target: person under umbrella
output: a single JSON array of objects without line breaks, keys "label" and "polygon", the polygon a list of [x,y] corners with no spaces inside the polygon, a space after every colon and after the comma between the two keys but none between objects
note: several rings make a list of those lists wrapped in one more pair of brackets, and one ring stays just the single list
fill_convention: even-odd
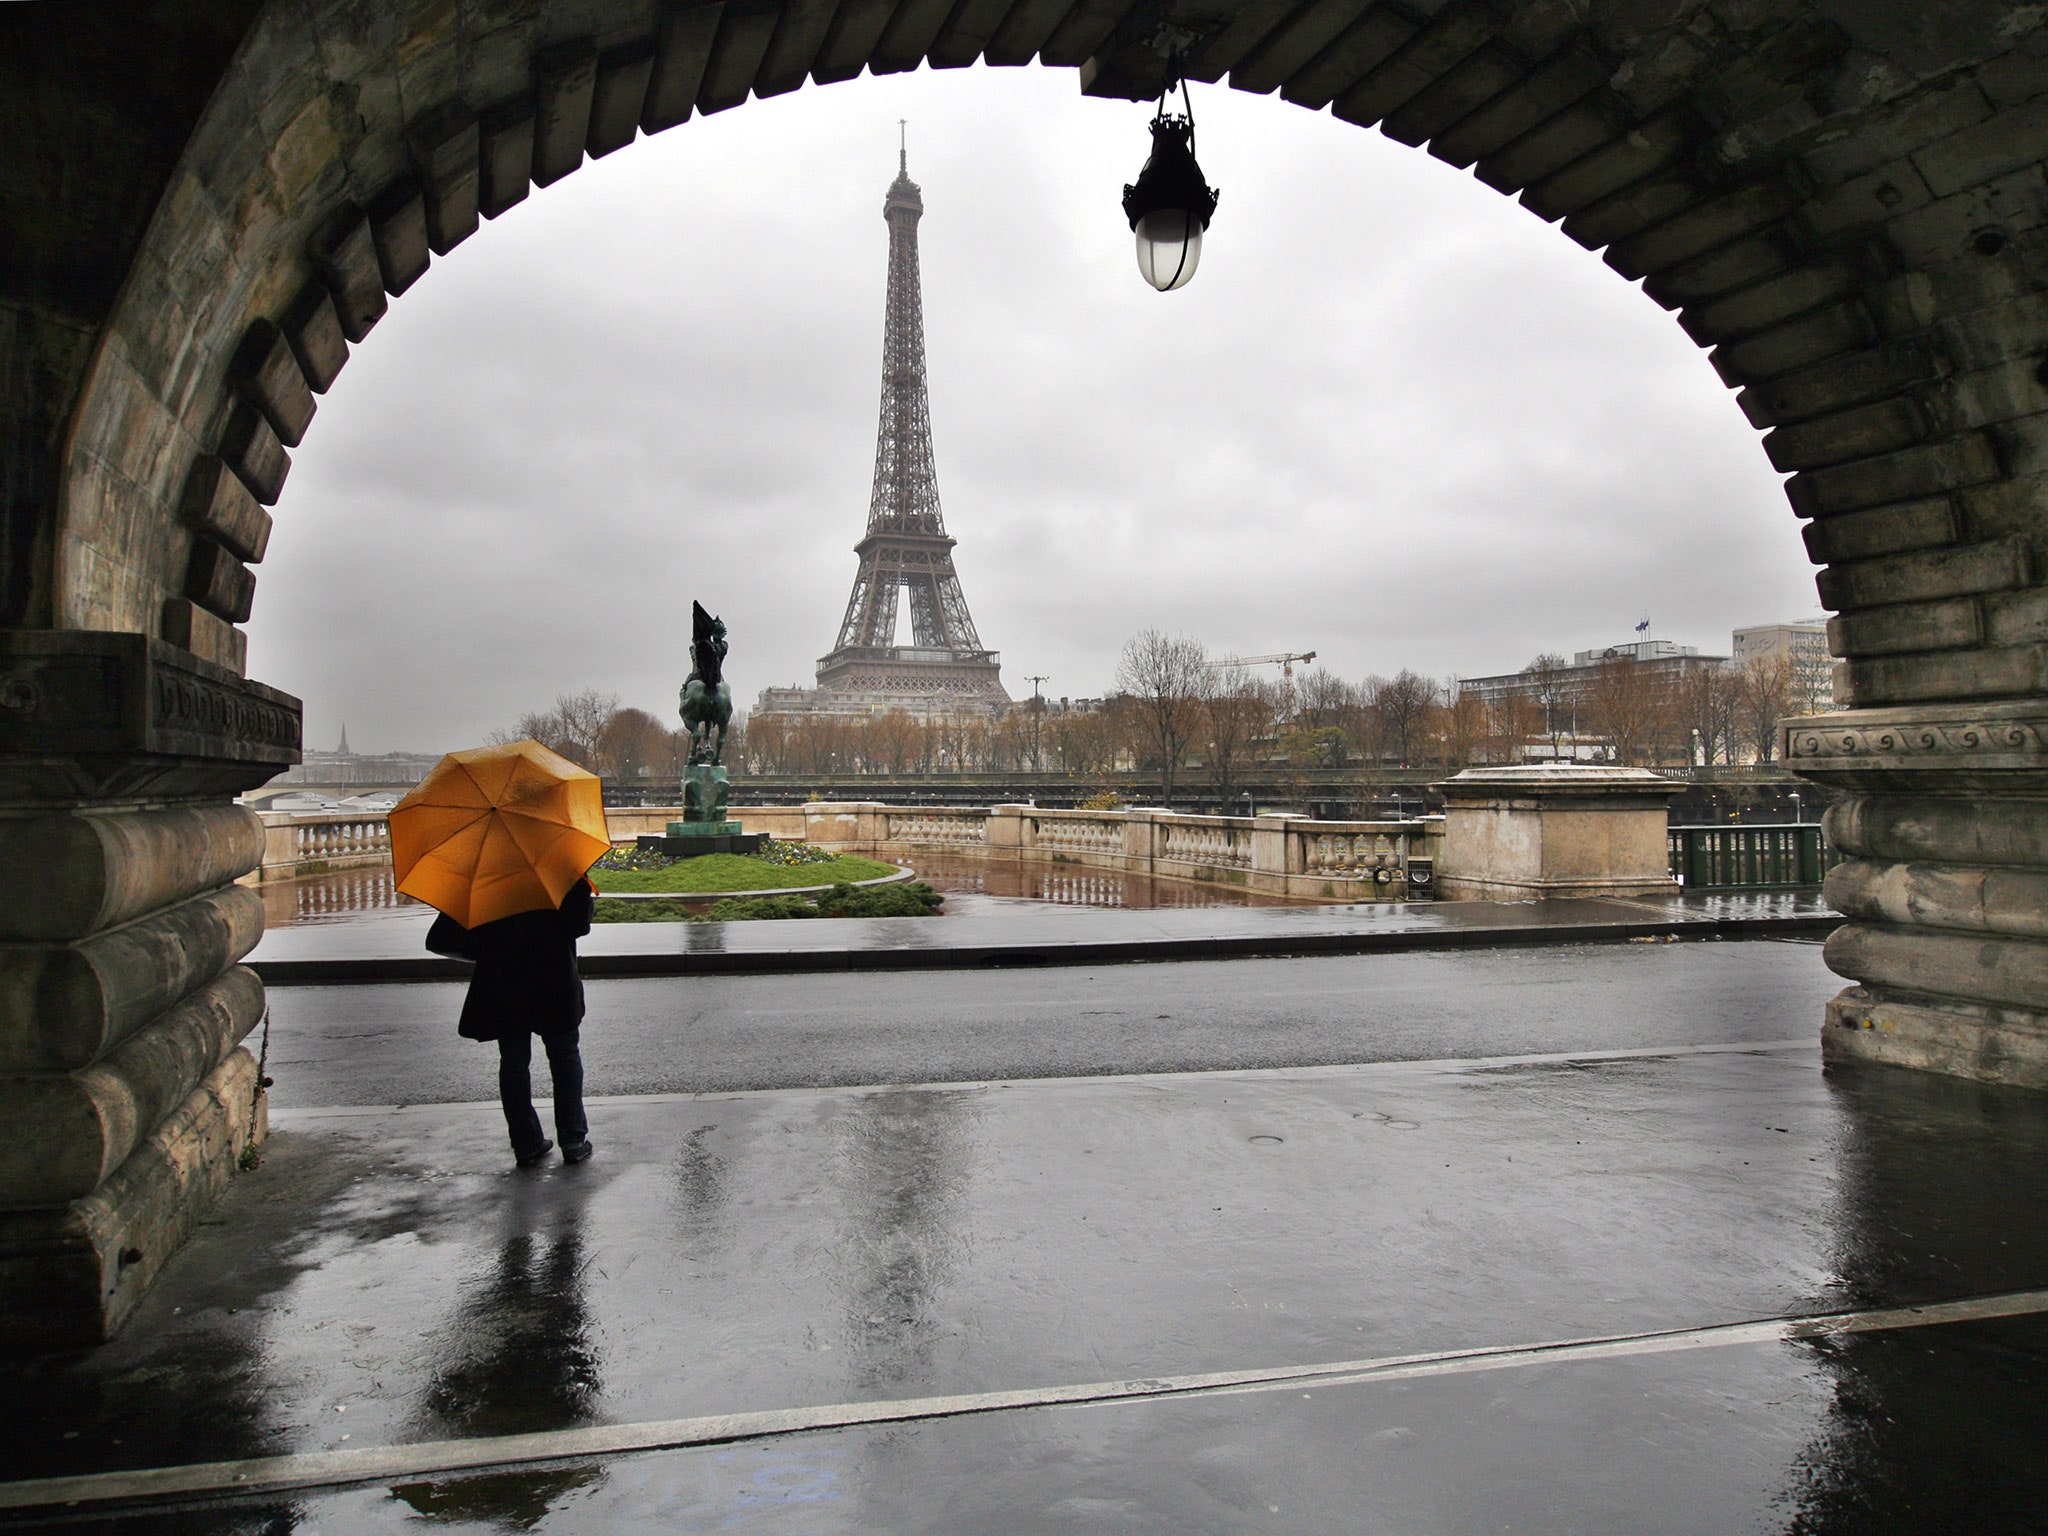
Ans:
[{"label": "person under umbrella", "polygon": [[541,1037],[552,1075],[555,1127],[565,1163],[581,1163],[593,1154],[582,1096],[580,1035],[585,1003],[575,944],[591,927],[595,892],[584,872],[608,847],[598,779],[532,740],[450,754],[394,809],[389,817],[398,889],[436,906],[440,913],[426,937],[428,950],[476,964],[457,1027],[461,1036],[498,1043],[500,1096],[516,1163],[536,1167],[557,1144],[546,1137],[531,1096],[532,1038]]}]

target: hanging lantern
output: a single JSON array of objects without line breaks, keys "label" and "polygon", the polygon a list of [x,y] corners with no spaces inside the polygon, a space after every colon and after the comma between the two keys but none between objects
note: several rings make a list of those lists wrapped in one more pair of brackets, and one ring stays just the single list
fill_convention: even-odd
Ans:
[{"label": "hanging lantern", "polygon": [[1163,94],[1151,127],[1153,148],[1135,184],[1126,185],[1121,203],[1136,237],[1137,257],[1142,275],[1156,289],[1163,292],[1183,287],[1194,275],[1199,263],[1202,238],[1217,206],[1219,192],[1207,186],[1195,155],[1191,99],[1184,81],[1178,83],[1187,109],[1184,116],[1169,115],[1165,107],[1173,85]]}]

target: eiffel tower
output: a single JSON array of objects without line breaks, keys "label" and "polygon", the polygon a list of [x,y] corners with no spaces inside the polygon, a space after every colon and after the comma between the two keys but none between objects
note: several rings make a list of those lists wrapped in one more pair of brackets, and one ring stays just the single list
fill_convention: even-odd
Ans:
[{"label": "eiffel tower", "polygon": [[[891,234],[880,417],[872,494],[865,535],[855,547],[860,562],[835,648],[817,663],[817,687],[833,701],[852,694],[914,710],[1001,706],[1010,700],[1000,681],[998,653],[983,647],[960,586],[941,512],[931,439],[916,230],[923,211],[920,188],[907,177],[907,147],[900,151],[899,174],[888,190],[883,212]],[[908,592],[913,644],[895,645],[899,594]]]}]

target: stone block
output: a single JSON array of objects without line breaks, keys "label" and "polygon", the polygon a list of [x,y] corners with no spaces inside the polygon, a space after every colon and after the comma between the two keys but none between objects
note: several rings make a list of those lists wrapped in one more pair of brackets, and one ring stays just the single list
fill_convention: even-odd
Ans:
[{"label": "stone block", "polygon": [[[991,37],[983,58],[993,67],[1019,67],[1032,62],[1070,8],[1062,0],[1022,0],[1013,4]],[[864,57],[858,41],[872,27],[875,37],[886,23],[886,0],[842,0],[810,76],[819,85],[853,77],[844,72],[848,58]]]},{"label": "stone block", "polygon": [[386,311],[388,300],[369,219],[353,204],[337,208],[309,243],[308,254],[331,292],[338,320],[346,339],[353,344],[362,341]]},{"label": "stone block", "polygon": [[1438,894],[1453,899],[1516,900],[1638,894],[1675,894],[1679,888],[1670,875],[1667,837],[1668,803],[1685,786],[1641,768],[1548,766],[1469,769],[1436,786],[1446,802],[1443,849],[1435,877]]},{"label": "stone block", "polygon": [[1411,102],[1426,88],[1494,38],[1504,17],[1501,9],[1479,5],[1444,7],[1395,52],[1335,98],[1332,115],[1361,125],[1376,123]]},{"label": "stone block", "polygon": [[212,538],[200,537],[193,540],[187,564],[185,595],[193,602],[232,624],[246,622],[252,610],[256,580],[253,572],[229,550]]},{"label": "stone block", "polygon": [[1885,237],[1906,263],[1915,268],[1932,267],[1974,256],[1981,260],[1999,254],[2001,247],[1985,243],[1987,233],[2009,241],[2012,235],[2040,228],[2048,218],[2048,202],[2042,166],[2035,164],[2010,175],[1899,213],[1885,224]]},{"label": "stone block", "polygon": [[308,387],[317,395],[329,389],[348,359],[348,345],[332,295],[322,281],[308,281],[287,311],[281,327]]},{"label": "stone block", "polygon": [[1555,173],[1611,142],[1628,124],[1614,105],[1598,93],[1577,101],[1543,123],[1478,161],[1472,173],[1479,181],[1510,195]]},{"label": "stone block", "polygon": [[[711,0],[707,3],[677,3],[673,0],[663,8],[656,34],[656,52],[647,87],[640,125],[645,133],[656,133],[686,121],[693,110],[723,8],[722,0]],[[865,59],[864,51],[843,79],[857,75]]]},{"label": "stone block", "polygon": [[0,1073],[65,1072],[89,1065],[149,1022],[212,981],[247,954],[262,936],[262,898],[253,888],[235,885],[198,895],[122,925],[70,943],[0,946]]},{"label": "stone block", "polygon": [[1765,437],[1764,445],[1773,467],[1785,473],[1821,468],[1900,450],[1922,441],[1934,431],[1927,411],[1909,396],[1900,396],[1830,415],[1776,428]]},{"label": "stone block", "polygon": [[0,712],[0,805],[213,794],[228,796],[262,783],[298,758],[300,704],[289,695],[235,675],[160,639],[136,633],[87,630],[0,630],[0,688],[12,707]]},{"label": "stone block", "polygon": [[1829,260],[1802,264],[1773,274],[1747,286],[1687,307],[1680,317],[1680,325],[1695,342],[1705,346],[1737,340],[1773,330],[1822,307],[1835,305],[1856,290],[1862,278],[1847,262]]},{"label": "stone block", "polygon": [[[785,8],[756,77],[754,94],[763,100],[800,89],[822,51],[836,19],[836,0],[798,0]],[[1008,11],[1008,0],[965,0],[951,13],[926,59],[933,68],[963,67],[977,60],[994,28]]]},{"label": "stone block", "polygon": [[1472,53],[1382,120],[1381,132],[1401,143],[1417,148],[1521,82],[1530,67],[1518,53],[1493,41]]},{"label": "stone block", "polygon": [[1913,151],[1911,158],[1932,191],[1938,196],[1958,192],[2024,166],[2039,164],[2048,143],[2048,102],[2030,102],[2005,108],[1995,116]]},{"label": "stone block", "polygon": [[1953,501],[1946,497],[1931,497],[1863,511],[1815,519],[1801,531],[1810,558],[1817,564],[1857,561],[1955,543],[1963,534]]},{"label": "stone block", "polygon": [[257,502],[272,506],[279,498],[290,468],[290,458],[263,416],[245,401],[237,401],[229,410],[217,443],[218,456],[231,468]]},{"label": "stone block", "polygon": [[1933,655],[1851,659],[1848,664],[1852,686],[1858,703],[1875,705],[1921,701],[2004,698],[2048,693],[2048,647],[2026,646],[2014,648],[1948,652]]},{"label": "stone block", "polygon": [[655,45],[649,38],[606,50],[599,59],[591,101],[586,149],[591,158],[599,158],[633,142],[639,130],[655,60]]},{"label": "stone block", "polygon": [[1986,616],[1987,642],[1995,647],[2021,646],[2048,641],[2048,589],[2037,587],[2025,591],[1993,595],[1983,600]]},{"label": "stone block", "polygon": [[480,120],[480,152],[479,209],[484,218],[495,218],[528,197],[533,165],[535,133],[535,111],[531,97],[522,95],[484,113]]},{"label": "stone block", "polygon": [[1852,301],[1828,306],[1743,340],[1724,344],[1715,352],[1715,363],[1723,378],[1745,383],[1802,370],[1829,358],[1862,351],[1878,340],[1878,328],[1863,303]]},{"label": "stone block", "polygon": [[1605,85],[1614,71],[1591,46],[1582,41],[1570,44],[1532,70],[1523,82],[1433,137],[1428,144],[1428,153],[1461,169],[1500,149],[1591,92]]},{"label": "stone block", "polygon": [[[1349,29],[1367,7],[1352,0],[1300,13],[1275,28],[1231,69],[1231,80],[1234,88],[1256,94],[1270,94],[1299,72]],[[1413,33],[1404,24],[1402,42]]]},{"label": "stone block", "polygon": [[181,518],[191,527],[211,537],[248,563],[260,563],[265,553],[273,522],[270,514],[257,502],[242,482],[217,455],[201,455],[188,473],[180,503]]},{"label": "stone block", "polygon": [[1969,932],[2000,933],[2048,941],[2048,870],[1976,867],[1932,862],[1906,863],[1848,859],[1828,872],[1825,889],[1827,903],[1846,916],[1871,922]]},{"label": "stone block", "polygon": [[453,102],[422,117],[407,134],[407,146],[421,186],[427,240],[433,254],[445,255],[479,227],[481,132],[476,114]]},{"label": "stone block", "polygon": [[150,810],[66,810],[0,821],[0,941],[15,943],[78,940],[231,882],[257,867],[263,851],[263,828],[257,814],[238,804],[223,803]]},{"label": "stone block", "polygon": [[1986,643],[1986,625],[1982,605],[1977,599],[1965,598],[1866,609],[1832,618],[1828,624],[1829,648],[1834,655],[1851,658],[1973,648]]},{"label": "stone block", "polygon": [[1800,151],[1802,161],[1824,185],[1839,184],[1904,158],[1916,150],[1990,117],[1991,107],[1983,92],[1970,82],[1951,77],[1930,82],[1927,88],[1898,102],[1860,114],[1853,133],[1837,135],[1825,142],[1809,144]]},{"label": "stone block", "polygon": [[1676,170],[1638,182],[1566,216],[1561,227],[1566,235],[1589,250],[1597,250],[1635,234],[1697,203],[1708,191],[1699,177],[1688,170]]},{"label": "stone block", "polygon": [[1924,998],[1956,998],[1978,1003],[2025,1008],[2037,1008],[2048,995],[2048,943],[2023,938],[1982,934],[1956,934],[1916,927],[1849,921],[1828,937],[1823,952],[1828,967],[1847,979],[1878,989],[1916,994]]},{"label": "stone block", "polygon": [[[699,112],[709,114],[742,104],[747,99],[773,36],[779,8],[772,0],[725,0],[715,40],[705,66],[696,106]],[[935,32],[951,6],[921,7],[901,6],[877,45],[870,67],[878,74],[913,69],[922,57],[922,48],[901,41],[905,29]]]},{"label": "stone block", "polygon": [[2029,585],[2029,561],[2026,547],[2020,539],[2010,538],[1972,545],[1918,551],[1834,566],[1818,574],[1817,585],[1824,606],[1840,611],[2016,589]]},{"label": "stone block", "polygon": [[547,47],[535,58],[535,105],[532,183],[543,188],[576,170],[583,161],[599,62],[595,46],[589,39],[575,39]]},{"label": "stone block", "polygon": [[[1689,153],[1702,127],[1688,108],[1673,108],[1633,126],[1622,123],[1616,136],[1531,186],[1522,195],[1521,202],[1546,220],[1557,221],[1610,197],[1683,160]],[[1631,233],[1653,221],[1646,218],[1640,224],[1616,229],[1615,234]]]},{"label": "stone block", "polygon": [[1768,228],[1652,275],[1643,282],[1644,291],[1667,310],[1704,302],[1786,270],[1805,259],[1796,241],[1781,227]]},{"label": "stone block", "polygon": [[1803,191],[1787,176],[1774,176],[1751,182],[1698,205],[1608,248],[1605,258],[1610,266],[1633,280],[1702,255],[1713,248],[1755,232],[1776,222],[1801,204]]},{"label": "stone block", "polygon": [[374,249],[383,286],[393,297],[405,293],[426,271],[431,259],[423,194],[419,182],[409,175],[392,182],[372,203],[369,214]]},{"label": "stone block", "polygon": [[[2048,802],[2013,797],[1990,805],[1978,797],[1893,793],[1851,795],[1835,803],[1823,816],[1829,842],[1847,854],[1873,860],[2048,869]],[[1989,746],[2012,748],[2038,747],[2039,733],[2011,723],[1971,722],[1965,716],[1913,731],[1882,733],[1899,741],[1900,756],[1918,752],[1960,759]],[[1939,752],[1944,742],[1956,746],[1952,753]]]},{"label": "stone block", "polygon": [[[1335,97],[1395,55],[1418,32],[1418,19],[1386,7],[1370,7],[1318,56],[1288,76],[1279,86],[1283,99],[1316,111],[1328,106]],[[1240,20],[1212,42],[1208,51],[1222,65],[1222,53],[1257,45],[1256,33]],[[1220,77],[1221,70],[1205,66],[1203,77]],[[1232,31],[1243,34],[1233,40]]]},{"label": "stone block", "polygon": [[2034,1010],[1968,1003],[1958,1000],[1891,997],[1880,991],[1858,986],[1846,989],[1828,1004],[1822,1036],[1823,1056],[1831,1068],[1863,1061],[1950,1075],[1968,1080],[2039,1089],[2048,1086],[2048,1016]]},{"label": "stone block", "polygon": [[0,1075],[0,1117],[9,1125],[37,1127],[36,1135],[10,1137],[0,1145],[0,1210],[55,1205],[90,1194],[226,1057],[261,1020],[265,990],[253,971],[238,965],[141,1028],[98,1063],[73,1072],[37,1075]]},{"label": "stone block", "polygon": [[1742,404],[1752,423],[1760,427],[1793,423],[1893,397],[1917,386],[1937,383],[1946,370],[1925,339],[1891,341],[1849,357],[1834,359],[1795,373],[1752,384],[1743,391]]},{"label": "stone block", "polygon": [[267,318],[253,321],[229,363],[228,375],[232,387],[263,414],[284,447],[299,445],[316,411],[313,395],[281,330]]},{"label": "stone block", "polygon": [[93,1194],[55,1209],[0,1213],[0,1347],[13,1352],[83,1347],[102,1342],[116,1331],[169,1258],[233,1178],[242,1151],[265,1134],[265,1101],[259,1091],[257,1062],[245,1048],[236,1048]]},{"label": "stone block", "polygon": [[1995,480],[2003,472],[1989,438],[1980,430],[1880,456],[1795,475],[1785,488],[1794,511],[1805,518],[1907,501]]},{"label": "stone block", "polygon": [[165,599],[160,635],[162,639],[239,676],[246,673],[247,636],[244,632],[186,598],[178,597]]}]

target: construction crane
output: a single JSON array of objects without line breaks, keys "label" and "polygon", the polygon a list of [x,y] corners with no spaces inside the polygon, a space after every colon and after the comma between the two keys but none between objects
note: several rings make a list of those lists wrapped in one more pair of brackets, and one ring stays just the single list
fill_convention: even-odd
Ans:
[{"label": "construction crane", "polygon": [[1316,660],[1317,652],[1310,651],[1298,653],[1281,653],[1243,657],[1234,656],[1224,658],[1222,665],[1241,665],[1246,666],[1274,664],[1281,666],[1283,686],[1283,714],[1290,719],[1293,714],[1293,669],[1296,662],[1306,665]]}]

